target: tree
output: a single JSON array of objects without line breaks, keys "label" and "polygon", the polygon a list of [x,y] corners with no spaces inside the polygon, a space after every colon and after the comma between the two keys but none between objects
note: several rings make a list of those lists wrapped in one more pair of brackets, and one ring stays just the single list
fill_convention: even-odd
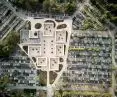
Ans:
[{"label": "tree", "polygon": [[38,2],[38,0],[13,0],[15,1],[11,1],[14,5],[20,7],[18,8],[22,8],[28,10],[32,10],[33,8],[34,7],[35,7]]},{"label": "tree", "polygon": [[65,9],[65,12],[69,14],[73,14],[76,9],[76,4],[74,3],[68,3]]},{"label": "tree", "polygon": [[6,88],[9,82],[10,82],[9,77],[10,76],[6,75],[0,78],[0,91],[2,91],[4,93],[6,90]]},{"label": "tree", "polygon": [[46,86],[47,82],[47,72],[43,71],[41,71],[39,75],[39,82],[41,86]]},{"label": "tree", "polygon": [[61,89],[59,89],[59,93],[61,96],[62,97],[63,97],[63,90]]},{"label": "tree", "polygon": [[43,7],[44,11],[49,12],[50,5],[50,1],[49,0],[45,0],[43,3]]},{"label": "tree", "polygon": [[0,43],[0,57],[6,57],[10,55],[13,51],[14,49],[17,45],[17,42],[18,44],[20,40],[19,35],[19,33],[13,32],[14,31],[10,32],[8,36],[2,41]]}]

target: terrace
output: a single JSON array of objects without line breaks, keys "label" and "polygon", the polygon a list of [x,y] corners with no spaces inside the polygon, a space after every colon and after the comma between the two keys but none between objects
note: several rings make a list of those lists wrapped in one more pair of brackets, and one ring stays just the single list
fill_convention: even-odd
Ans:
[{"label": "terrace", "polygon": [[[41,41],[40,37],[41,39],[40,34],[39,32],[38,34],[38,38],[29,38],[29,31],[25,30],[22,31],[21,29],[20,34],[21,37],[20,40],[21,43],[30,44],[40,44]],[[34,34],[34,33],[33,32],[33,34]],[[36,37],[37,37],[37,36],[36,35]]]}]

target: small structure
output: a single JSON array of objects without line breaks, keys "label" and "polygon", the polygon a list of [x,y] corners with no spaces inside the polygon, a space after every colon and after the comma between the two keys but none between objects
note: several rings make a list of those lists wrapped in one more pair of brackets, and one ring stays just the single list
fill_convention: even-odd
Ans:
[{"label": "small structure", "polygon": [[56,47],[56,55],[59,56],[64,56],[64,44],[57,44]]},{"label": "small structure", "polygon": [[59,30],[61,31],[56,31],[56,42],[59,43],[65,43],[66,41],[66,30]]},{"label": "small structure", "polygon": [[29,45],[28,48],[28,56],[29,54],[32,58],[33,57],[41,56],[41,47],[37,45]]},{"label": "small structure", "polygon": [[50,71],[57,70],[59,70],[59,58],[55,57],[57,58],[50,58]]},{"label": "small structure", "polygon": [[43,36],[53,36],[54,32],[55,32],[54,25],[53,23],[44,23],[44,31]]},{"label": "small structure", "polygon": [[37,57],[37,66],[47,66],[47,58],[45,57]]}]

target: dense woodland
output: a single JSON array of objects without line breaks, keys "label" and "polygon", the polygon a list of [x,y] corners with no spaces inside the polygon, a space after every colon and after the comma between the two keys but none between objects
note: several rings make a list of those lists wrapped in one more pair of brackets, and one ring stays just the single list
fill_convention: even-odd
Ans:
[{"label": "dense woodland", "polygon": [[93,6],[96,6],[102,13],[103,14],[107,15],[107,19],[114,23],[116,26],[117,24],[117,0],[90,0]]},{"label": "dense woodland", "polygon": [[0,41],[0,57],[8,57],[13,51],[17,45],[17,43],[19,43],[20,38],[19,37],[19,33],[13,32],[14,31],[10,32],[8,36],[2,41]]},{"label": "dense woodland", "polygon": [[19,8],[24,9],[28,11],[35,12],[40,12],[49,13],[47,12],[55,14],[60,13],[64,13],[71,14],[75,11],[76,7],[76,0],[13,0],[15,1],[11,0],[15,7],[16,6]]}]

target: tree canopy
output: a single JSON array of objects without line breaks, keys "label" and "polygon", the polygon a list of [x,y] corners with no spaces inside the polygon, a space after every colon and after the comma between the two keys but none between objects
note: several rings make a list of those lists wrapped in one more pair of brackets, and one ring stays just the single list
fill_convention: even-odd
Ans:
[{"label": "tree canopy", "polygon": [[4,40],[0,41],[0,57],[8,57],[13,51],[17,45],[17,43],[19,43],[20,38],[19,37],[19,33],[13,32],[13,31],[9,33],[9,34]]},{"label": "tree canopy", "polygon": [[36,12],[34,11],[38,12],[51,13],[53,14],[62,13],[72,14],[75,10],[76,8],[76,1],[78,0],[61,0],[63,1],[59,0],[15,0],[11,2],[16,6],[25,10]]}]

